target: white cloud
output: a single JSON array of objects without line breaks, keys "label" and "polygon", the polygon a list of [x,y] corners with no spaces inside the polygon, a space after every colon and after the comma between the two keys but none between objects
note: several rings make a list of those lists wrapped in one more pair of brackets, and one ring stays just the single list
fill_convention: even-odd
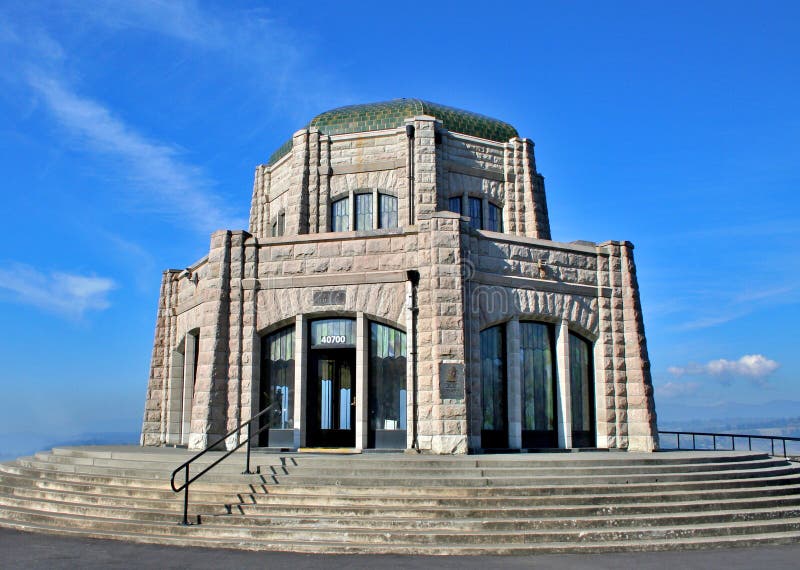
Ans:
[{"label": "white cloud", "polygon": [[691,363],[685,366],[672,366],[667,369],[670,374],[677,377],[689,375],[702,375],[728,379],[732,377],[745,377],[757,381],[762,381],[780,367],[779,363],[759,354],[741,356],[738,360],[716,359],[703,364]]},{"label": "white cloud", "polygon": [[17,302],[28,304],[68,317],[79,318],[86,312],[92,310],[103,310],[111,306],[107,296],[116,286],[112,279],[102,277],[81,275],[59,272],[44,273],[30,266],[22,264],[11,264],[5,268],[0,268],[0,292],[5,291]]},{"label": "white cloud", "polygon": [[668,382],[665,384],[656,386],[656,395],[663,398],[669,398],[669,399],[691,395],[697,392],[699,388],[699,384],[695,382]]},{"label": "white cloud", "polygon": [[98,102],[78,95],[63,83],[51,76],[31,70],[28,74],[28,84],[39,94],[59,123],[73,135],[80,144],[91,150],[116,157],[124,161],[128,168],[126,173],[136,184],[138,191],[145,190],[145,197],[164,213],[174,216],[201,231],[209,232],[217,229],[246,228],[247,220],[231,217],[219,203],[219,199],[209,189],[210,184],[199,167],[181,162],[177,148],[146,138]]}]

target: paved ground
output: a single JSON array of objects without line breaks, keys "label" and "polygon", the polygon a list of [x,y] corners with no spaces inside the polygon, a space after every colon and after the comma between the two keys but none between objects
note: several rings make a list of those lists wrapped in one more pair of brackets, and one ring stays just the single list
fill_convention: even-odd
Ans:
[{"label": "paved ground", "polygon": [[765,570],[798,568],[800,564],[800,545],[682,552],[636,553],[589,555],[547,555],[516,557],[465,557],[305,555],[299,554],[202,549],[133,544],[115,541],[59,537],[0,529],[0,569],[79,569],[155,568],[167,570],[188,569],[194,570],[228,568],[236,569],[275,568],[307,569],[350,568],[356,570],[381,568],[420,569],[434,568],[463,570],[472,569],[488,570],[495,568],[617,570],[629,568],[682,570],[686,569]]}]

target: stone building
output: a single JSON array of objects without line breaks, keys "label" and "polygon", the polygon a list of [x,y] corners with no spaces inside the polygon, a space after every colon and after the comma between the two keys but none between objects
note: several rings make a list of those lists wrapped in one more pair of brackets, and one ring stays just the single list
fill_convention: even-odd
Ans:
[{"label": "stone building", "polygon": [[319,114],[256,169],[249,230],[223,230],[212,233],[209,254],[188,267],[163,273],[141,444],[205,446],[271,404],[259,445],[280,448],[327,447],[412,449],[443,454],[494,449],[565,448],[586,447],[652,450],[658,447],[653,393],[631,242],[562,242],[552,241],[543,178],[535,166],[534,145],[509,124],[477,114],[415,99],[343,107]]}]

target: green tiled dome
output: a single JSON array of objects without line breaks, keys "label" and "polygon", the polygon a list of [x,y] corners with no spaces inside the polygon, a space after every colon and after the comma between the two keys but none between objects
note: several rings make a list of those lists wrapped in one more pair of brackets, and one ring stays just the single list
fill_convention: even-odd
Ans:
[{"label": "green tiled dome", "polygon": [[[429,115],[438,118],[447,130],[500,142],[506,142],[511,138],[519,136],[517,130],[508,123],[479,114],[418,99],[396,99],[390,101],[346,106],[327,111],[313,118],[308,126],[318,128],[323,134],[330,135],[371,131],[401,127],[407,118],[419,115]],[[291,140],[283,145],[270,157],[269,164],[273,164],[291,150]]]},{"label": "green tiled dome", "polygon": [[327,111],[315,117],[308,125],[318,127],[322,133],[329,135],[369,131],[401,127],[406,119],[417,115],[429,115],[441,120],[447,130],[501,142],[505,142],[518,135],[516,129],[507,123],[475,113],[417,99],[396,99],[391,101],[347,106]]}]

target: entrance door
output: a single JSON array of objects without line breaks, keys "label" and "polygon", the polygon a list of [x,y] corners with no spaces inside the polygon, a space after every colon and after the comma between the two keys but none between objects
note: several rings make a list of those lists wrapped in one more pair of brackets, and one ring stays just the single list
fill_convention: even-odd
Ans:
[{"label": "entrance door", "polygon": [[312,350],[309,373],[308,398],[308,419],[307,444],[311,447],[355,447],[355,350],[351,348],[337,349]]}]

